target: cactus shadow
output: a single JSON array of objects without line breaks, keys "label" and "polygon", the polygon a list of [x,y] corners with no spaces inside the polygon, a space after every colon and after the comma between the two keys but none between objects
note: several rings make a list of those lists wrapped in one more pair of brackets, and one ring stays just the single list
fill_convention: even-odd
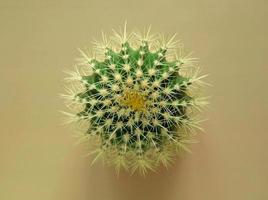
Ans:
[{"label": "cactus shadow", "polygon": [[179,157],[170,165],[168,169],[162,166],[158,167],[155,172],[150,172],[145,176],[141,176],[139,173],[132,175],[129,172],[121,171],[118,177],[113,167],[108,167],[98,162],[90,167],[90,162],[88,158],[81,158],[81,151],[77,149],[64,159],[64,169],[60,172],[60,185],[56,190],[55,199],[63,199],[68,200],[75,199],[86,200],[90,199],[103,200],[138,200],[147,200],[151,199],[158,200],[168,200],[175,196],[174,194],[180,192],[180,187],[177,185],[182,185],[183,179],[177,178],[182,176],[185,170],[185,160],[183,157]]},{"label": "cactus shadow", "polygon": [[144,200],[152,199],[157,200],[161,200],[165,199],[166,200],[170,197],[174,196],[173,193],[177,192],[178,188],[174,185],[178,185],[178,181],[176,177],[180,174],[182,166],[182,159],[178,158],[174,162],[168,169],[162,166],[158,167],[155,172],[150,172],[145,176],[141,176],[139,173],[132,175],[127,172],[120,173],[119,177],[114,176],[114,171],[110,170],[109,174],[112,178],[113,182],[111,186],[113,190],[114,199],[121,200],[126,200],[124,199],[133,200],[137,200],[135,199]]}]

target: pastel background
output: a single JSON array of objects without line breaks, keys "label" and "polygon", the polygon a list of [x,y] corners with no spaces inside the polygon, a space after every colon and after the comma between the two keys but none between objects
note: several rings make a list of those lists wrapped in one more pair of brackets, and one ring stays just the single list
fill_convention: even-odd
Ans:
[{"label": "pastel background", "polygon": [[[60,0],[0,0],[0,139],[0,200],[7,200],[127,200],[179,200],[264,200],[268,199],[268,95],[267,89],[268,73],[268,28],[267,24],[268,14],[268,4],[266,0],[225,0],[221,1],[209,0],[188,1],[172,0],[159,1],[155,0],[142,1],[118,0],[111,1],[93,0],[64,1]],[[102,30],[109,33],[111,29],[120,27],[127,19],[129,28],[142,28],[151,24],[153,32],[163,32],[169,35],[178,32],[185,45],[186,50],[195,52],[195,56],[200,58],[200,64],[206,73],[210,74],[208,81],[214,85],[206,90],[212,97],[210,106],[203,115],[210,119],[202,125],[207,131],[198,135],[199,143],[191,146],[193,153],[181,156],[168,171],[160,168],[157,173],[149,173],[147,177],[133,176],[123,173],[117,178],[112,168],[106,167],[99,163],[90,168],[90,158],[82,156],[87,154],[83,146],[75,146],[71,128],[61,126],[63,116],[58,111],[65,108],[58,94],[63,91],[63,70],[72,68],[78,55],[77,47],[90,46],[90,40],[94,37],[98,38]]]}]

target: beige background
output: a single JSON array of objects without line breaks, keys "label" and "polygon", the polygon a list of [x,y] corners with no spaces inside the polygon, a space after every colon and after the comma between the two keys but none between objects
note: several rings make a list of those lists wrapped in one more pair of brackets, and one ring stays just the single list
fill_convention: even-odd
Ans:
[{"label": "beige background", "polygon": [[[218,1],[214,0],[182,1],[169,0],[161,1],[152,0],[148,1],[128,1],[124,0],[108,1],[98,0],[68,1],[0,0],[0,124],[0,200],[56,200],[60,199],[69,200],[126,200],[143,199],[166,200],[225,200],[229,199],[242,200],[268,200],[268,102],[267,85],[268,43],[267,34],[268,4],[266,0],[230,0]],[[167,34],[178,32],[188,51],[194,50],[206,73],[210,74],[208,81],[215,85],[207,90],[212,96],[210,109],[204,114],[210,118],[204,125],[206,132],[198,135],[199,143],[192,146],[193,153],[182,156],[169,170],[159,169],[158,173],[151,173],[145,178],[124,173],[117,179],[112,169],[99,164],[89,168],[89,158],[82,157],[86,153],[83,146],[75,147],[70,128],[61,126],[62,115],[57,111],[65,108],[58,96],[63,90],[63,69],[71,69],[78,54],[77,48],[88,45],[91,38],[99,35],[101,30],[107,32],[122,25],[126,19],[130,27],[142,28],[151,24],[155,32],[162,31]]]}]

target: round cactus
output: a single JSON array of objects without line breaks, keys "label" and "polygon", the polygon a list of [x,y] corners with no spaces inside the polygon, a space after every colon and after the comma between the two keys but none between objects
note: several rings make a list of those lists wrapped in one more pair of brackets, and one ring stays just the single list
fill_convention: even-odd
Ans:
[{"label": "round cactus", "polygon": [[82,56],[74,71],[66,72],[72,76],[65,79],[73,84],[67,88],[67,94],[63,95],[68,101],[67,105],[71,109],[75,108],[76,112],[66,113],[69,117],[68,122],[78,121],[87,126],[82,138],[93,142],[95,148],[92,152],[97,154],[94,161],[101,157],[108,163],[114,165],[117,170],[122,168],[140,172],[144,174],[148,169],[152,170],[161,163],[166,166],[172,161],[174,153],[183,150],[189,151],[187,144],[193,142],[192,138],[201,121],[196,119],[195,113],[206,103],[205,99],[199,96],[199,87],[205,84],[202,80],[206,75],[199,76],[199,69],[196,65],[196,59],[191,58],[190,54],[184,56],[181,43],[175,40],[175,35],[167,40],[163,35],[150,35],[150,28],[143,33],[133,32],[127,33],[126,26],[119,32],[114,31],[113,37],[108,38],[102,33],[102,42],[94,42],[93,55],[81,50]]}]

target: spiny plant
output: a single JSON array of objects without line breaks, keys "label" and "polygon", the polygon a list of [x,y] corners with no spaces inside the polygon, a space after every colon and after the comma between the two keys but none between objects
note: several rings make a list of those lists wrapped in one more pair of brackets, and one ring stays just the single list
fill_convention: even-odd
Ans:
[{"label": "spiny plant", "polygon": [[95,41],[92,55],[86,50],[80,50],[82,55],[74,71],[67,71],[70,76],[65,79],[72,84],[66,88],[67,94],[62,95],[67,101],[68,108],[75,111],[70,113],[64,112],[68,117],[67,122],[80,122],[79,124],[87,128],[82,133],[80,140],[93,141],[94,150],[90,153],[97,154],[93,162],[102,157],[106,163],[114,165],[118,172],[122,167],[133,172],[138,171],[143,175],[149,170],[153,170],[161,163],[167,167],[174,157],[175,153],[184,150],[189,151],[187,144],[192,143],[195,130],[200,129],[199,124],[201,120],[196,119],[196,114],[206,102],[206,98],[200,97],[200,88],[206,83],[202,80],[207,75],[199,75],[200,70],[196,63],[196,59],[191,57],[191,54],[184,54],[182,44],[175,39],[175,35],[168,39],[162,35],[150,34],[150,28],[142,33],[132,31],[128,33],[125,26],[118,32],[113,30],[113,36],[109,37],[102,33],[102,42]]}]

